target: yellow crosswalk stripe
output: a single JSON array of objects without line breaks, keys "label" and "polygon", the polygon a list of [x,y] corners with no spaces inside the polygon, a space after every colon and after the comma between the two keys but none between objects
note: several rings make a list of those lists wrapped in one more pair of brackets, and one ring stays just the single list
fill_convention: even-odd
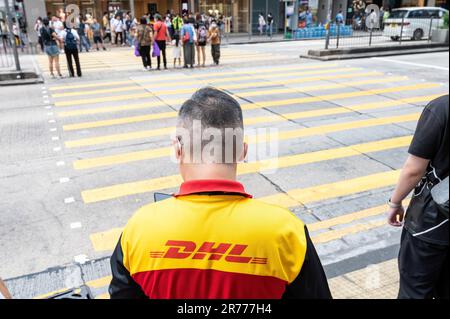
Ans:
[{"label": "yellow crosswalk stripe", "polygon": [[[327,64],[314,64],[300,65],[296,67],[289,66],[291,67],[262,68],[258,68],[250,70],[236,71],[225,71],[221,70],[220,76],[227,76],[243,74],[255,74],[280,71],[299,70],[329,68],[338,66],[338,64]],[[49,90],[51,91],[70,90],[84,88],[94,88],[111,86],[128,85],[130,84],[130,80],[126,81],[121,81],[97,82],[89,84],[83,84],[67,85],[50,87]],[[182,75],[183,78],[188,79],[193,79],[199,77],[204,78],[217,77],[217,72],[194,72],[188,75]],[[171,81],[180,78],[180,74],[165,74],[159,75],[158,73],[158,81]],[[135,83],[141,83],[154,82],[154,78],[140,78],[131,80]]]},{"label": "yellow crosswalk stripe", "polygon": [[[178,99],[164,99],[164,101],[159,100],[155,101],[134,104],[128,103],[124,105],[108,107],[109,106],[77,110],[59,112],[58,115],[64,117],[84,115],[106,113],[151,108],[170,105],[181,105],[186,99],[176,98]],[[341,79],[376,76],[380,76],[383,74],[376,72],[368,72],[366,73],[354,73],[338,75],[334,75],[317,77],[313,77],[294,79],[285,83],[286,84],[304,83],[322,80],[328,80]],[[267,87],[268,83],[262,82],[260,83],[252,83],[249,88]],[[229,87],[221,86],[222,89],[230,89]],[[300,92],[299,88],[296,92]],[[272,85],[273,81],[269,84]],[[276,84],[282,84],[281,82]]]},{"label": "yellow crosswalk stripe", "polygon": [[282,193],[265,197],[260,200],[266,201],[265,202],[285,207],[293,207],[314,202],[345,196],[350,194],[363,192],[371,190],[395,185],[400,175],[400,170],[396,170],[394,171],[384,172],[357,178],[324,185],[316,186],[304,189],[297,189],[289,191],[286,194]]},{"label": "yellow crosswalk stripe", "polygon": [[[55,102],[55,106],[64,106],[102,103],[116,101],[127,101],[129,100],[156,96],[153,92],[146,91],[143,93],[135,93],[131,94],[107,96],[95,98],[87,98],[75,100],[57,101]],[[354,71],[361,70],[361,68],[350,68],[335,69],[337,68],[330,70],[320,70],[296,72],[285,74],[279,74],[271,75],[271,78],[306,75],[337,73],[344,71]],[[230,82],[235,83],[236,81],[249,80],[255,81],[256,79],[252,76],[243,76],[238,78],[224,78],[220,77],[215,79],[205,80],[195,80],[195,84],[211,85],[213,83],[228,83]],[[123,88],[116,88],[114,89],[99,90],[95,91],[85,92],[61,93],[67,95],[77,95],[102,94],[114,92],[122,92]],[[183,85],[193,83],[193,80],[182,80],[180,81],[173,81],[169,84],[172,86]],[[152,83],[151,88],[166,87],[168,83],[157,83]],[[143,90],[143,88],[139,88],[135,86],[126,87],[124,91],[128,91],[136,89],[139,90]],[[244,83],[243,87],[248,86],[248,83]],[[265,84],[269,85],[273,83],[266,82]],[[63,96],[67,98],[72,96]],[[94,92],[96,93],[89,93]]]},{"label": "yellow crosswalk stripe", "polygon": [[[290,193],[297,194],[296,199],[284,200],[280,202],[288,204],[283,206],[293,207],[298,206],[300,202],[304,204],[312,203],[324,199],[329,199],[361,192],[365,191],[394,185],[399,175],[399,171],[386,172],[370,175],[348,180],[296,190],[289,192]],[[383,205],[369,209],[337,217],[329,220],[308,224],[308,228],[311,232],[339,225],[345,224],[369,217],[379,215],[387,210],[387,206]],[[90,235],[90,240],[95,251],[109,251],[113,250],[124,228],[114,228],[103,232],[94,233]],[[322,243],[341,238],[346,235],[370,229],[376,227],[372,221],[368,223],[351,226],[338,231],[331,230],[322,234],[316,235],[312,238],[315,243]],[[261,200],[272,203],[273,196],[280,196],[285,194],[283,194],[260,198]],[[305,191],[305,196],[298,197],[297,195]],[[337,190],[337,193],[326,193],[331,190]],[[376,224],[380,226],[387,222],[383,220],[383,224]],[[378,182],[372,183],[372,178]],[[344,187],[347,182],[349,187]]]},{"label": "yellow crosswalk stripe", "polygon": [[[341,93],[317,96],[296,98],[292,99],[267,101],[241,104],[242,110],[249,110],[270,107],[274,107],[315,102],[330,100],[336,100],[348,98],[367,96],[400,91],[423,89],[438,87],[441,84],[429,83],[422,83],[424,84],[419,84],[389,88]],[[161,115],[155,114],[147,114],[149,115],[144,115],[106,120],[63,125],[63,130],[68,131],[94,128],[117,125],[136,123],[157,119],[161,119]]]},{"label": "yellow crosswalk stripe", "polygon": [[[360,155],[364,153],[375,152],[409,145],[411,140],[411,136],[380,141],[327,150],[289,156],[252,163],[239,164],[238,171],[238,175],[248,174],[269,169],[278,169],[329,160]],[[182,181],[180,175],[169,176],[120,184],[99,188],[82,191],[81,195],[85,203],[93,203],[101,201],[109,200],[126,196],[151,192],[153,191],[173,188],[178,186]]]},{"label": "yellow crosswalk stripe", "polygon": [[334,240],[342,238],[345,236],[361,232],[388,225],[386,220],[384,219],[382,220],[372,221],[362,224],[358,224],[347,227],[342,229],[334,230],[324,233],[313,236],[311,238],[314,243],[317,244],[329,242]]},{"label": "yellow crosswalk stripe", "polygon": [[[278,139],[283,140],[299,137],[303,137],[330,133],[345,130],[389,124],[399,122],[404,122],[417,120],[419,116],[419,112],[414,114],[391,117],[370,119],[366,120],[341,123],[315,127],[286,131],[279,134]],[[164,135],[170,136],[174,132],[174,127],[152,130],[148,130],[126,133],[117,134],[67,141],[65,143],[65,148],[73,148],[90,146],[127,141],[131,140],[149,138]],[[261,136],[257,138],[259,142],[265,142],[265,137]]]}]

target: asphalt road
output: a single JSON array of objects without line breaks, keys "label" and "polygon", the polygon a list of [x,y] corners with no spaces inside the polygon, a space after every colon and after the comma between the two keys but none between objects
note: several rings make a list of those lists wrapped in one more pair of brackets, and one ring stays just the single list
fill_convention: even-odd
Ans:
[{"label": "asphalt road", "polygon": [[248,128],[278,129],[277,151],[266,157],[279,157],[275,169],[252,169],[238,177],[256,198],[290,207],[308,225],[329,278],[372,264],[394,258],[397,252],[400,230],[384,225],[384,206],[407,154],[407,147],[423,106],[434,97],[448,93],[449,52],[331,62],[321,62],[299,59],[299,53],[314,45],[314,41],[230,46],[223,48],[222,66],[196,69],[143,72],[138,60],[128,48],[82,55],[84,78],[49,80],[44,56],[37,58],[47,78],[45,85],[8,87],[0,89],[0,213],[0,276],[7,279],[15,296],[31,298],[87,282],[97,296],[105,294],[109,273],[108,258],[124,225],[136,209],[152,201],[154,191],[174,192],[178,183],[177,167],[170,159],[168,151],[170,129],[175,123],[176,111],[195,89],[208,85],[219,87],[233,94],[243,105]]}]

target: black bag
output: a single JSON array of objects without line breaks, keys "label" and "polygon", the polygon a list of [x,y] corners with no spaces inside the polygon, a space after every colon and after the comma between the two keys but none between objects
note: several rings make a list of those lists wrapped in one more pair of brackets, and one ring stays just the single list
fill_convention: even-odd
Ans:
[{"label": "black bag", "polygon": [[434,201],[442,214],[444,214],[448,219],[449,217],[449,177],[447,176],[448,177],[441,181],[431,189],[431,195]]},{"label": "black bag", "polygon": [[434,178],[430,178],[431,173],[429,172],[422,180],[420,184],[416,188],[406,213],[405,222],[405,227],[413,234],[421,233],[426,230],[430,229],[442,223],[448,219],[448,196],[447,199],[447,214],[442,209],[440,205],[434,201],[432,194],[432,189],[438,184],[438,180],[434,183]]}]

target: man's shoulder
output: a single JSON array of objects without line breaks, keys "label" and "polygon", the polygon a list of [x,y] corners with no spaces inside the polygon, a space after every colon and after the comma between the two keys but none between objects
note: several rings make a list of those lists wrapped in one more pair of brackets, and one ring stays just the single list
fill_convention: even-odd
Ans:
[{"label": "man's shoulder", "polygon": [[304,223],[293,213],[288,209],[284,207],[269,203],[256,199],[249,199],[244,202],[244,205],[248,205],[249,211],[254,213],[260,218],[266,218],[269,220],[277,219],[276,220],[281,223],[291,223],[298,226],[304,226]]}]

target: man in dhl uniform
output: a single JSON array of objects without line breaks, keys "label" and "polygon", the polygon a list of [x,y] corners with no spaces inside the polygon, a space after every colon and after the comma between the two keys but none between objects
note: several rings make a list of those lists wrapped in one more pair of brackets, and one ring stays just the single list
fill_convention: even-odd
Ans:
[{"label": "man in dhl uniform", "polygon": [[[253,199],[236,180],[237,172],[237,163],[246,157],[248,147],[243,138],[243,115],[239,103],[224,92],[211,88],[204,88],[195,93],[180,109],[177,128],[177,136],[174,145],[181,175],[184,181],[178,193],[172,198],[145,206],[132,217],[125,228],[111,259],[112,279],[109,289],[111,298],[192,299],[229,299],[332,298],[323,268],[303,222],[286,209]],[[230,139],[230,130],[235,137]]]}]

